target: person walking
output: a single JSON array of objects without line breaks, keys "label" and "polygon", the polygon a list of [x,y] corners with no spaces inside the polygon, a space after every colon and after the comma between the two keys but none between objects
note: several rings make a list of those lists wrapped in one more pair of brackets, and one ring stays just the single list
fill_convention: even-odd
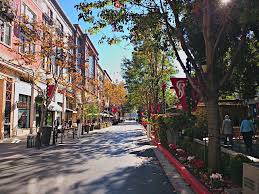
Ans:
[{"label": "person walking", "polygon": [[248,117],[244,119],[241,123],[240,131],[242,134],[244,141],[244,142],[246,146],[246,151],[250,153],[252,153],[252,139],[254,132],[254,127],[252,121],[251,122],[250,117]]},{"label": "person walking", "polygon": [[225,115],[222,125],[222,132],[224,136],[224,146],[228,146],[226,145],[232,146],[233,144],[233,129],[232,122],[229,117],[229,115]]}]

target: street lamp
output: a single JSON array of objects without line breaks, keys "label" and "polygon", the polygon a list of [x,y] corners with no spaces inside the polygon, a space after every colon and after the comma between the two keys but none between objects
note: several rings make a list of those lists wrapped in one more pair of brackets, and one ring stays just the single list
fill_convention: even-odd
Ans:
[{"label": "street lamp", "polygon": [[162,108],[162,112],[163,110],[162,114],[163,113],[167,112],[165,111],[166,109],[165,105],[166,107],[165,103],[166,105],[165,100],[165,95],[166,87],[166,83],[163,82],[161,86],[162,88],[163,101]]}]

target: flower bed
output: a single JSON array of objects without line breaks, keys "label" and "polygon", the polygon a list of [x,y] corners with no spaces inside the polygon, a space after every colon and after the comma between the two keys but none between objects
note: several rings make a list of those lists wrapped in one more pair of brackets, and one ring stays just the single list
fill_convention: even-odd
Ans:
[{"label": "flower bed", "polygon": [[[194,189],[196,193],[224,193],[224,190],[229,189],[242,187],[242,176],[243,170],[242,166],[244,162],[253,162],[245,156],[240,154],[233,156],[231,156],[225,153],[221,153],[221,157],[220,161],[221,165],[219,172],[214,172],[208,171],[207,166],[208,150],[206,145],[202,145],[189,139],[186,139],[181,136],[176,137],[176,142],[169,141],[167,134],[168,131],[174,131],[176,134],[183,131],[182,129],[190,128],[193,124],[193,122],[189,122],[188,118],[181,114],[175,115],[151,115],[152,134],[151,136],[154,142],[159,142],[157,145],[161,151],[173,165],[177,168],[180,173],[186,180],[186,182],[190,183]],[[173,143],[177,144],[169,144],[168,142]],[[189,123],[188,125],[183,123]],[[192,135],[194,134],[190,133]]]},{"label": "flower bed", "polygon": [[153,142],[157,145],[160,150],[165,156],[176,168],[186,181],[186,182],[190,184],[196,193],[211,193],[215,194],[220,193],[224,193],[224,190],[233,186],[233,184],[230,180],[226,178],[221,174],[217,172],[211,172],[209,173],[207,169],[204,161],[194,156],[188,155],[186,151],[174,144],[170,144],[168,150],[166,149],[159,143],[153,138]]},{"label": "flower bed", "polygon": [[186,151],[180,148],[176,145],[174,144],[170,144],[169,146],[169,150],[172,155],[187,168],[189,172],[195,176],[207,189],[213,193],[223,193],[225,188],[230,188],[232,185],[230,181],[223,177],[223,175],[217,172],[213,172],[209,173],[206,166],[204,161],[200,159],[195,156],[192,156],[188,155]]}]

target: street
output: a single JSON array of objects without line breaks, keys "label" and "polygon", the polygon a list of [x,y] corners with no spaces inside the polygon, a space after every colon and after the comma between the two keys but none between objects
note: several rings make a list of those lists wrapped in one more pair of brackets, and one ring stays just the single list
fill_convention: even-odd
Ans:
[{"label": "street", "polygon": [[6,160],[0,163],[0,193],[7,194],[20,194],[24,193],[33,194],[63,194],[67,193],[100,194],[160,194],[170,194],[175,192],[164,173],[146,137],[143,133],[140,125],[133,122],[126,122],[118,125],[95,131],[82,137],[78,143],[66,143],[57,146],[42,153],[15,160]]}]

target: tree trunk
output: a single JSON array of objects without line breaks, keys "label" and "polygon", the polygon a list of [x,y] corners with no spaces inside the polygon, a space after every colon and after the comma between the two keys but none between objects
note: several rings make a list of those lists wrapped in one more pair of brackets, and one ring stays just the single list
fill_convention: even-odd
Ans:
[{"label": "tree trunk", "polygon": [[39,132],[42,133],[44,129],[44,125],[46,117],[46,115],[47,109],[46,111],[47,108],[43,105],[42,104],[41,111],[40,126]]},{"label": "tree trunk", "polygon": [[208,135],[209,139],[208,148],[208,165],[209,169],[214,171],[218,171],[220,166],[220,139],[219,119],[219,112],[218,99],[217,95],[213,95],[208,98],[205,101],[207,111],[208,119]]}]

